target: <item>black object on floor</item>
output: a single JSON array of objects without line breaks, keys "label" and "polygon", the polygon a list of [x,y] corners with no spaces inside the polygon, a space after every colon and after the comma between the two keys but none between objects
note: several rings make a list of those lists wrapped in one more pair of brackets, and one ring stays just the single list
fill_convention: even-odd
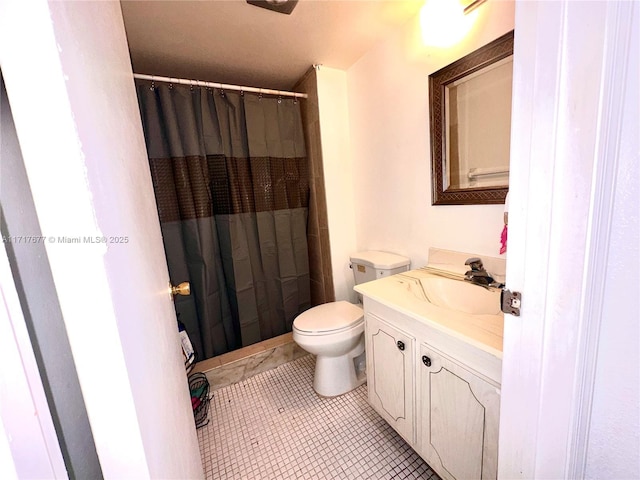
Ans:
[{"label": "black object on floor", "polygon": [[192,405],[196,427],[199,428],[208,424],[208,413],[210,401],[209,394],[210,388],[209,383],[206,377],[203,373],[195,373],[188,377]]}]

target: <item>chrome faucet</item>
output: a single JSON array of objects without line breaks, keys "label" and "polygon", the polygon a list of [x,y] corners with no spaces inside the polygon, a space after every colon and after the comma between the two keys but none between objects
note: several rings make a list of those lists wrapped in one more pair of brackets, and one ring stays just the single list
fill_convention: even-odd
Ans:
[{"label": "chrome faucet", "polygon": [[499,282],[498,282],[486,271],[480,258],[473,257],[465,260],[465,265],[467,265],[471,268],[465,273],[464,280],[480,286],[488,288],[490,287],[501,288],[505,285]]}]

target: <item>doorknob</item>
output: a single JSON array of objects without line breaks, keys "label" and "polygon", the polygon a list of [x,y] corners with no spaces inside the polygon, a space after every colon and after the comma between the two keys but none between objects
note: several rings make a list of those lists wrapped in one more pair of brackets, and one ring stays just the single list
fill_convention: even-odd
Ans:
[{"label": "doorknob", "polygon": [[176,286],[171,286],[171,293],[173,296],[180,295],[186,296],[190,295],[190,283],[188,282],[183,282]]}]

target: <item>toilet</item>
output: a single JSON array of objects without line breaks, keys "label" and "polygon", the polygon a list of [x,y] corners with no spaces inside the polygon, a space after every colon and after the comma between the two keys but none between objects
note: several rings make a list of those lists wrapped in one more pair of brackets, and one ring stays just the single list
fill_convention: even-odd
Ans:
[{"label": "toilet", "polygon": [[[347,393],[366,381],[365,373],[364,314],[361,304],[356,305],[346,301],[337,301],[316,306],[297,316],[293,323],[293,340],[304,350],[317,356],[313,385],[314,389],[320,396],[332,397]],[[353,254],[350,259],[356,285],[409,270],[410,261],[408,258],[392,253],[376,251],[367,251]]]}]

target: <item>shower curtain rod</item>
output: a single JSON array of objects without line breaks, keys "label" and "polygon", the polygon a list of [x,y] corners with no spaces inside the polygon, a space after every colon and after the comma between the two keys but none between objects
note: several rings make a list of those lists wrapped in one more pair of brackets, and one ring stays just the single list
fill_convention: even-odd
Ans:
[{"label": "shower curtain rod", "polygon": [[216,88],[224,90],[232,90],[282,96],[287,96],[301,98],[306,98],[309,96],[305,93],[300,93],[253,87],[209,82],[202,81],[159,76],[133,73],[134,78],[153,81],[180,84],[192,86]]}]

